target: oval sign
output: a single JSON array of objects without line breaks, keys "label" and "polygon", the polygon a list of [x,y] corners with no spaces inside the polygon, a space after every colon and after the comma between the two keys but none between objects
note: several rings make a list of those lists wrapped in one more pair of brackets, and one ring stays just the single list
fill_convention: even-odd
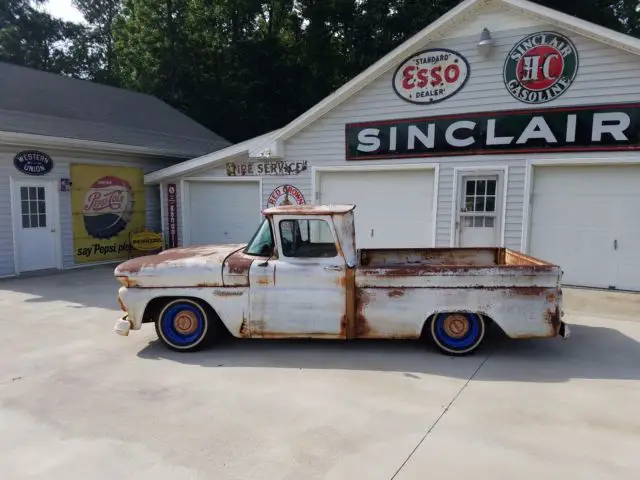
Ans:
[{"label": "oval sign", "polygon": [[20,171],[28,175],[38,176],[47,174],[53,170],[53,162],[50,156],[40,151],[23,151],[14,156],[14,166]]},{"label": "oval sign", "polygon": [[393,77],[393,87],[397,95],[405,101],[416,104],[431,104],[440,102],[454,95],[464,87],[470,75],[470,66],[465,57],[454,51],[446,49],[430,49],[417,53],[403,62],[397,69]]},{"label": "oval sign", "polygon": [[163,236],[159,233],[148,231],[143,231],[132,235],[131,243],[133,248],[140,251],[152,251],[161,249],[163,246]]}]

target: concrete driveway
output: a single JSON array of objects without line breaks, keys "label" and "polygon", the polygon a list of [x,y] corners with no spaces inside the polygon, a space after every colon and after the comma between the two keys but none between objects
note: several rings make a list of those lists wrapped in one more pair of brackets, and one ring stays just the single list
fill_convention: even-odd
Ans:
[{"label": "concrete driveway", "polygon": [[459,479],[637,479],[640,471],[640,296],[575,290],[566,292],[567,321],[572,324],[573,338],[566,340],[512,342],[497,335],[482,352],[470,358],[451,359],[414,343],[396,342],[339,343],[299,341],[231,341],[197,354],[174,354],[160,347],[151,324],[127,338],[116,337],[111,328],[118,313],[115,297],[118,286],[107,267],[48,276],[0,281],[2,344],[0,351],[0,479],[242,479],[289,480],[338,479],[360,480]]}]

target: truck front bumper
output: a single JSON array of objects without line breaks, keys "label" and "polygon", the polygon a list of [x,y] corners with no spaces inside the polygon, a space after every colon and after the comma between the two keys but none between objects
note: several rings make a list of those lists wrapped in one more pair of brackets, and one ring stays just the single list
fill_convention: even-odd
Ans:
[{"label": "truck front bumper", "polygon": [[117,320],[114,327],[115,332],[119,335],[124,336],[128,336],[131,329],[131,323],[128,319],[128,315],[124,315],[124,316]]}]

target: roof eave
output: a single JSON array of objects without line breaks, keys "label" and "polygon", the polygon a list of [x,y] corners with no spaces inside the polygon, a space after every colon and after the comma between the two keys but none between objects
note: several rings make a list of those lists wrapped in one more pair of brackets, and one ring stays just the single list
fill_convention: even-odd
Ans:
[{"label": "roof eave", "polygon": [[463,15],[494,0],[466,0],[451,10],[391,51],[365,70],[280,130],[277,136],[270,139],[274,148],[277,141],[283,142],[358,92],[375,79],[379,77],[394,66],[396,62],[404,58],[409,51],[419,50],[425,42],[432,41],[431,37],[435,37],[442,28],[454,22],[463,20]]},{"label": "roof eave", "polygon": [[499,0],[516,10],[541,18],[546,22],[566,29],[583,36],[609,45],[636,55],[640,55],[640,39],[635,38],[578,18],[526,0]]},{"label": "roof eave", "polygon": [[145,184],[158,184],[168,180],[179,178],[203,170],[213,168],[225,160],[244,154],[248,154],[255,144],[259,144],[270,136],[274,135],[274,131],[269,133],[250,139],[244,141],[199,157],[193,158],[185,162],[175,165],[147,174],[144,178]]},{"label": "roof eave", "polygon": [[179,151],[164,149],[151,148],[142,146],[119,144],[104,142],[34,134],[5,131],[0,131],[0,143],[7,145],[14,145],[18,146],[29,145],[36,147],[40,147],[57,148],[72,151],[83,152],[97,152],[111,154],[127,154],[139,156],[159,157],[170,159],[185,159],[192,158],[197,153],[191,152]]}]

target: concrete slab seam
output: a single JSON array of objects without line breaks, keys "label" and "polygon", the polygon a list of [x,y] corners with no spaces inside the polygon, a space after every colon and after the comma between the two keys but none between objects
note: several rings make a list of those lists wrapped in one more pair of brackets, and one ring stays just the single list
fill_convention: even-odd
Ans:
[{"label": "concrete slab seam", "polygon": [[489,353],[483,361],[479,365],[474,372],[456,394],[438,417],[432,424],[424,435],[393,475],[390,480],[394,480],[415,453],[440,421],[446,414],[454,403],[471,382],[477,375],[481,369],[492,355]]}]

